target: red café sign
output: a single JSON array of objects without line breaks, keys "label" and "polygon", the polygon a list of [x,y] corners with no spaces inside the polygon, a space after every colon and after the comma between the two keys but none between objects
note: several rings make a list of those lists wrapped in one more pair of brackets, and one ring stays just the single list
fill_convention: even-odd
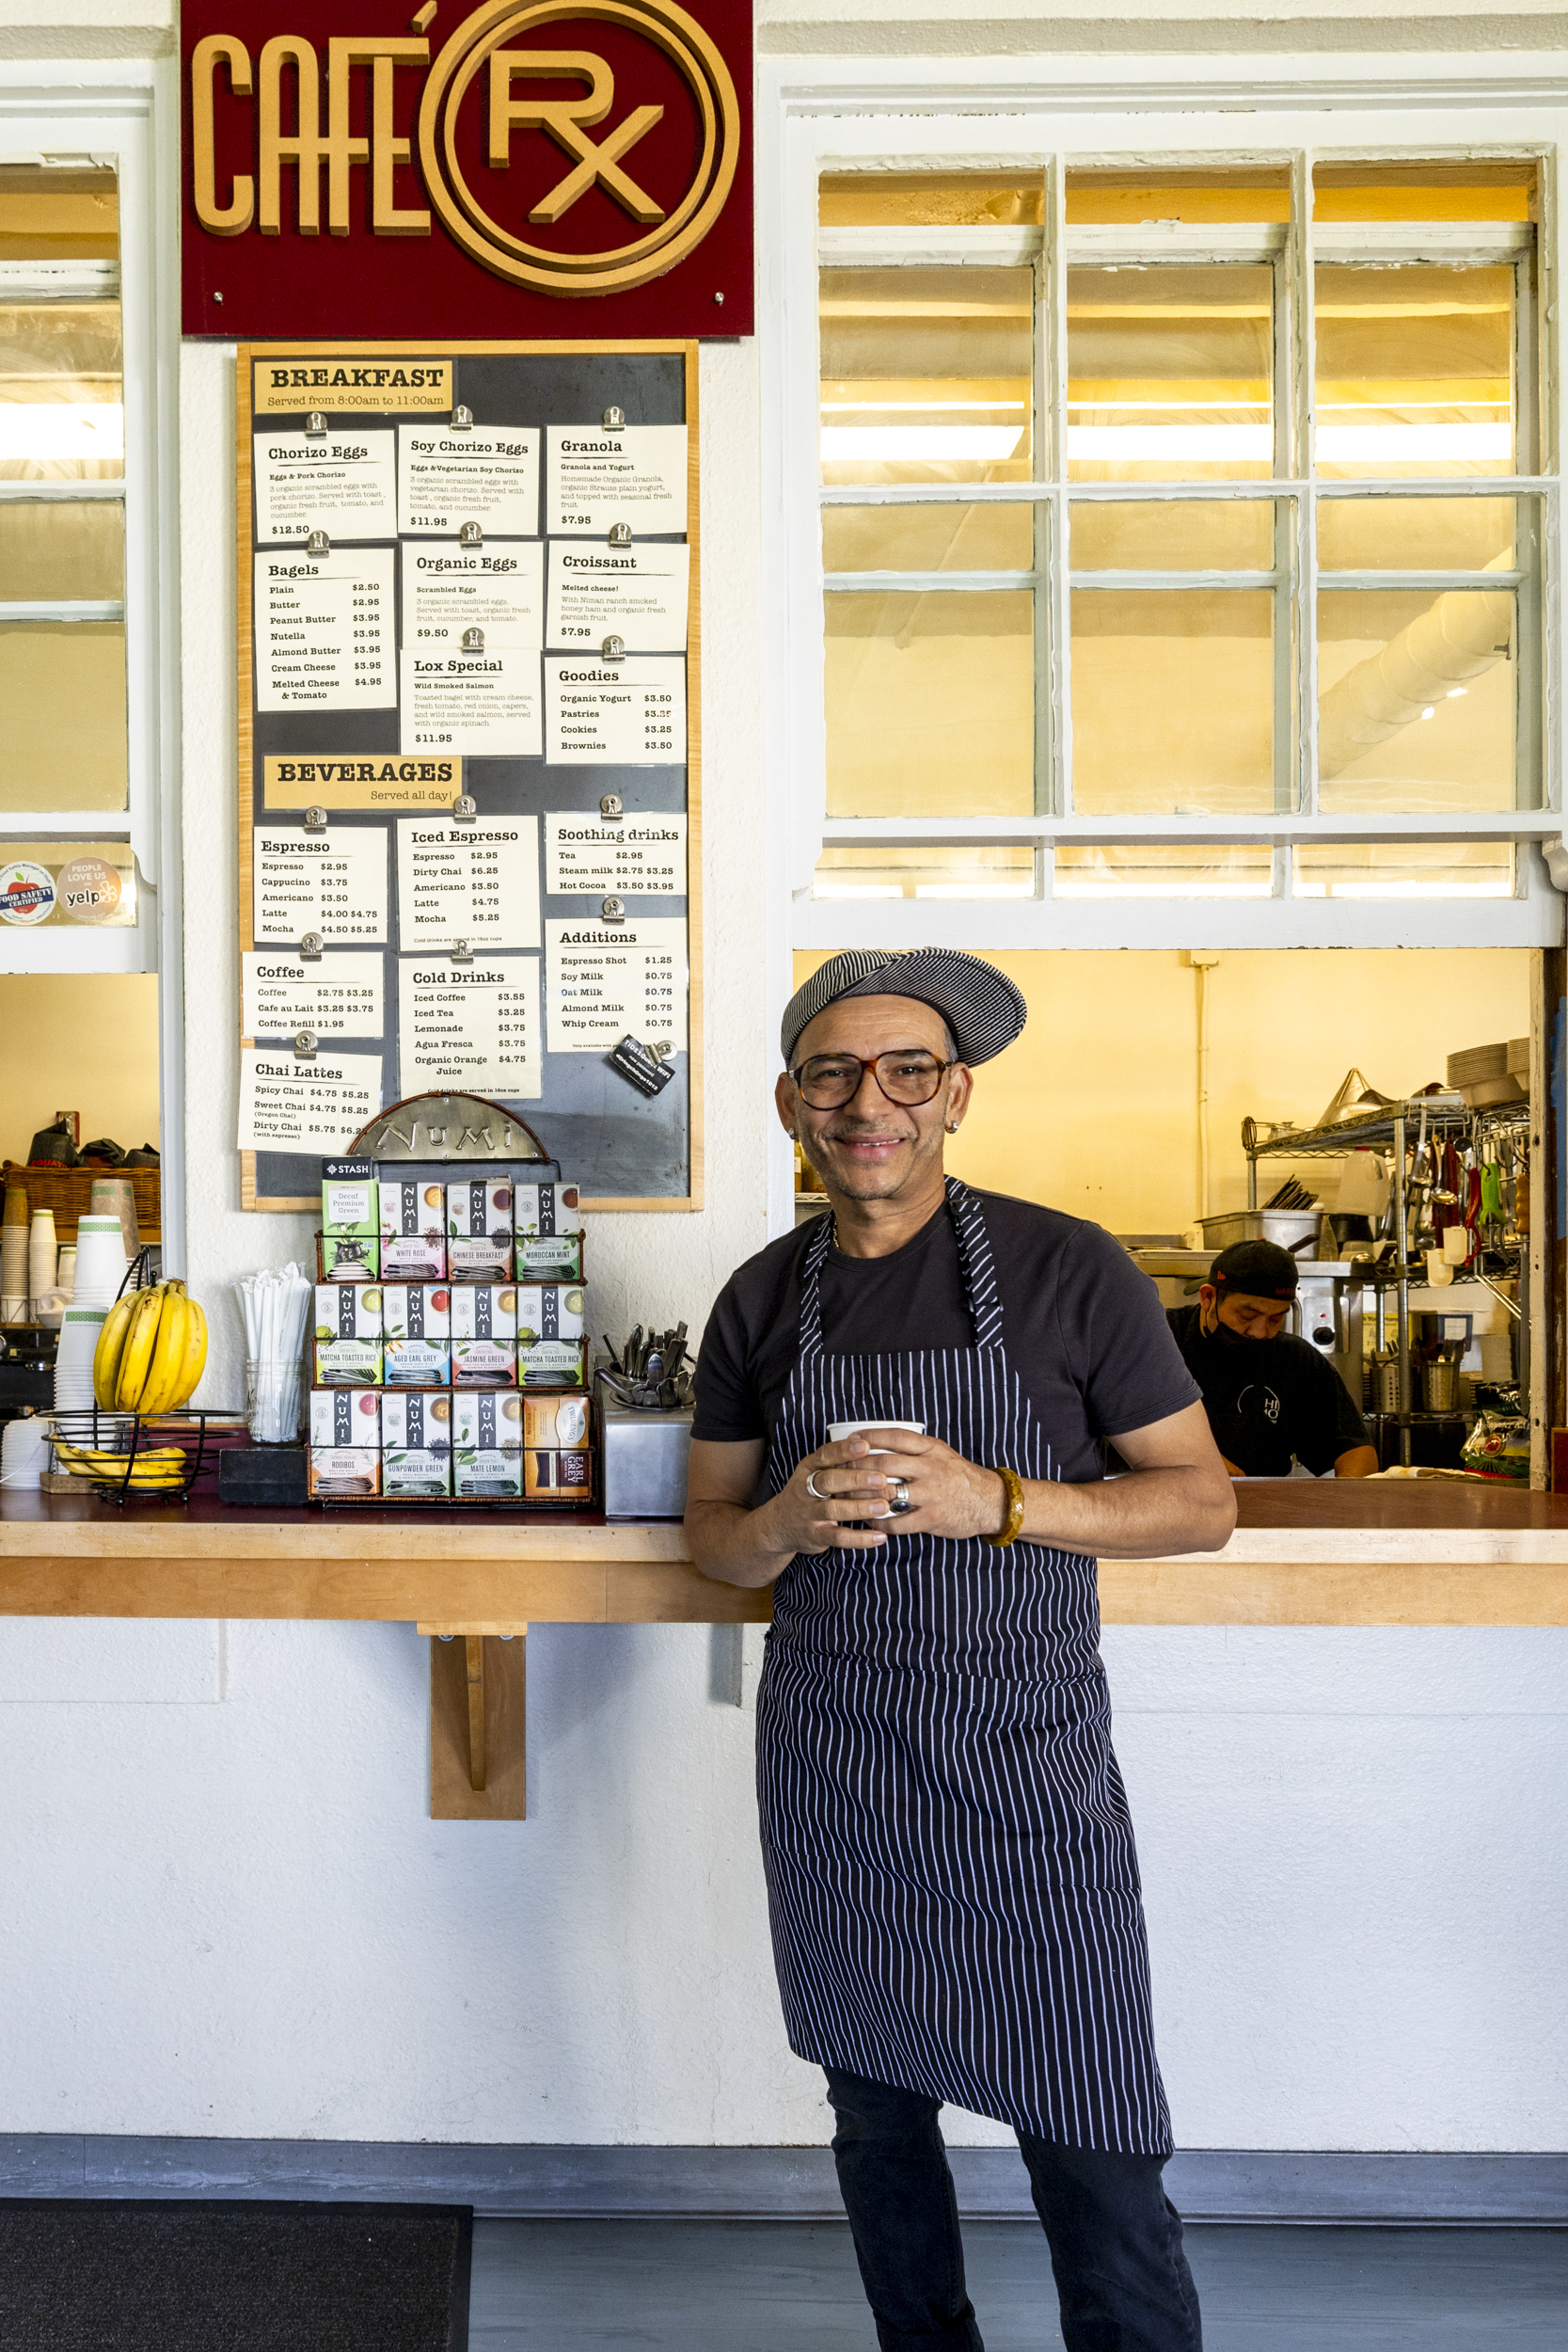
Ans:
[{"label": "red caf\u00e9 sign", "polygon": [[226,338],[594,340],[752,332],[752,0],[693,0],[700,16],[664,0],[487,0],[462,15],[463,0],[427,0],[406,18],[383,0],[199,0],[182,11],[184,334]]}]

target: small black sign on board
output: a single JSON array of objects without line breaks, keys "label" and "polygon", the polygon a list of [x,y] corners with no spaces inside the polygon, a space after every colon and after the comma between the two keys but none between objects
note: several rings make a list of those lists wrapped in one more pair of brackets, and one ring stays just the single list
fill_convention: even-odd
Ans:
[{"label": "small black sign on board", "polygon": [[674,1074],[673,1062],[657,1057],[639,1041],[627,1034],[606,1057],[608,1064],[647,1097],[655,1097],[670,1083]]}]

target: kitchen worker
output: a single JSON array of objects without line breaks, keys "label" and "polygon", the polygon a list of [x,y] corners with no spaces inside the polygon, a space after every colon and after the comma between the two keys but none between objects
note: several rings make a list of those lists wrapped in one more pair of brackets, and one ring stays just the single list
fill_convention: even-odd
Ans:
[{"label": "kitchen worker", "polygon": [[[825,2070],[840,2185],[883,2351],[983,2344],[965,2287],[955,2197],[937,2116],[948,2102],[1016,2129],[1050,2245],[1069,2352],[1197,2352],[1202,2333],[1179,2220],[1161,2185],[1172,2136],[1155,2050],[1139,1875],[1099,1649],[1096,1560],[1218,1548],[1236,1510],[1201,1405],[1145,1277],[1096,1225],[945,1177],[942,1150],[972,1102],[973,1070],[1014,1041],[1026,1009],[1011,981],[979,957],[949,949],[837,954],[797,993],[784,1017],[777,1108],[821,1178],[832,1211],[775,1242],[738,1269],[718,1298],[700,1353],[687,1524],[696,1564],[710,1577],[775,1593],[756,1717],[759,1808],[775,1959],[791,2049]],[[1103,1439],[1113,1438],[1130,1474],[1103,1479]]]},{"label": "kitchen worker", "polygon": [[1265,1240],[1234,1243],[1215,1259],[1194,1305],[1167,1311],[1167,1320],[1185,1361],[1200,1388],[1214,1439],[1231,1477],[1286,1477],[1294,1457],[1316,1475],[1356,1478],[1376,1475],[1380,1464],[1358,1408],[1334,1366],[1310,1343],[1283,1330],[1297,1293],[1298,1266],[1292,1254]]}]

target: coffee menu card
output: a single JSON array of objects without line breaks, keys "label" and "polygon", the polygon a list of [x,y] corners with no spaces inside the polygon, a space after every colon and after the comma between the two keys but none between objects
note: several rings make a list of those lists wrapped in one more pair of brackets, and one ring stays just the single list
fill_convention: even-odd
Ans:
[{"label": "coffee menu card", "polygon": [[[242,993],[245,1054],[241,1121],[249,1205],[301,1205],[316,1193],[311,1154],[343,1149],[378,1109],[428,1090],[470,1092],[515,1110],[587,1196],[664,1203],[692,1195],[689,878],[696,515],[689,421],[695,346],[607,350],[457,345],[419,355],[450,407],[259,417],[242,426],[241,755],[251,799],[242,817],[242,871],[248,879]],[[258,372],[298,347],[240,346],[243,398]]]}]

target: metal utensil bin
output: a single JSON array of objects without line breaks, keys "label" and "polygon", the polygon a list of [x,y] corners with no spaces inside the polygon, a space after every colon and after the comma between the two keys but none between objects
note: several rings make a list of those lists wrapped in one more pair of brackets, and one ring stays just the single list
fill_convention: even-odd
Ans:
[{"label": "metal utensil bin", "polygon": [[1315,1247],[1322,1230],[1324,1211],[1249,1209],[1199,1219],[1205,1247],[1213,1255],[1238,1242],[1262,1239],[1301,1256],[1309,1254],[1297,1247],[1309,1242]]},{"label": "metal utensil bin", "polygon": [[601,1412],[605,1512],[608,1519],[678,1519],[684,1516],[693,1413],[691,1406],[666,1411],[646,1411],[626,1405],[600,1380],[596,1384]]}]

